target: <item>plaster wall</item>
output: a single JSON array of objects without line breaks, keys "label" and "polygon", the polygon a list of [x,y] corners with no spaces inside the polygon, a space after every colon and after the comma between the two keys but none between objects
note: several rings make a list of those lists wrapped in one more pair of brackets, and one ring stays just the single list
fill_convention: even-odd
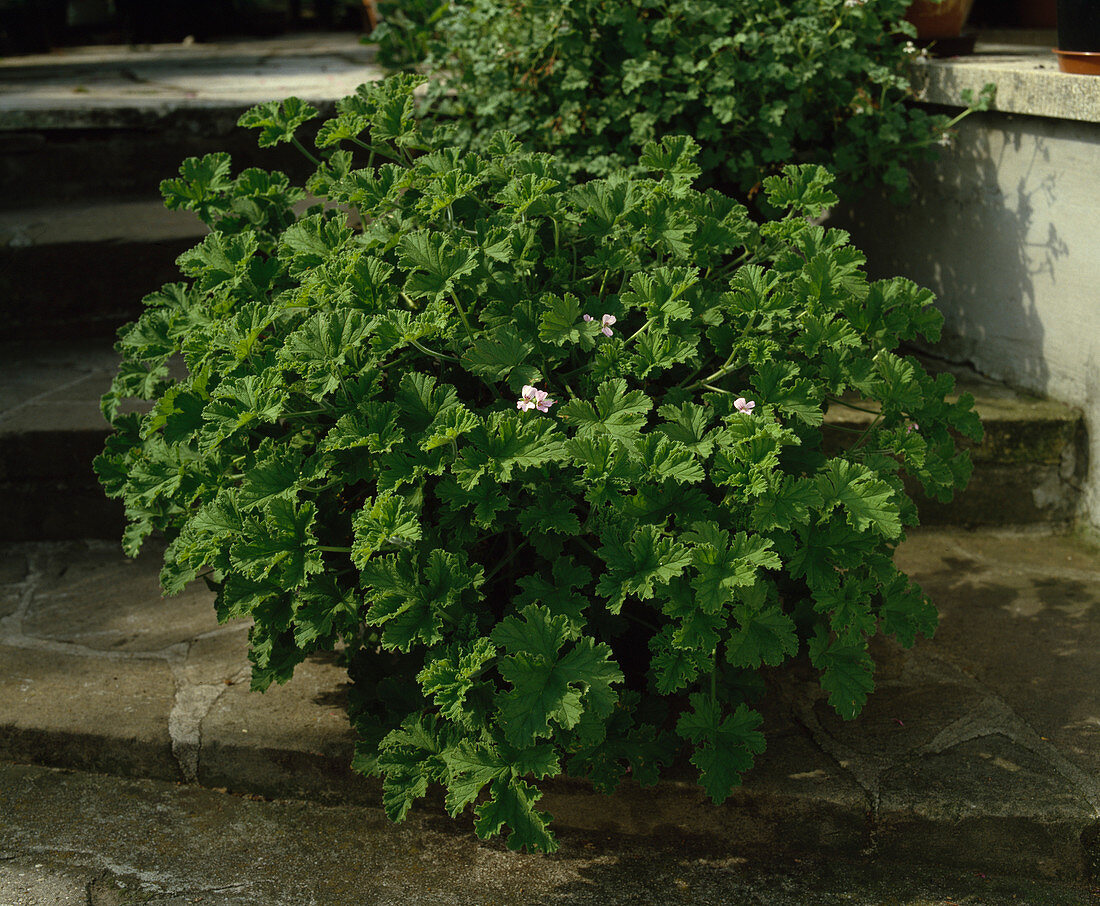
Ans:
[{"label": "plaster wall", "polygon": [[868,254],[870,272],[879,278],[899,273],[935,290],[945,319],[944,337],[934,351],[953,361],[970,362],[978,371],[1018,387],[1083,409],[1088,432],[1089,468],[1082,494],[1082,518],[1100,528],[1100,123],[998,113],[973,114],[960,125],[956,143],[935,163],[917,167],[914,204],[902,209],[876,197],[868,197],[835,214],[830,223],[851,230],[855,244]]}]

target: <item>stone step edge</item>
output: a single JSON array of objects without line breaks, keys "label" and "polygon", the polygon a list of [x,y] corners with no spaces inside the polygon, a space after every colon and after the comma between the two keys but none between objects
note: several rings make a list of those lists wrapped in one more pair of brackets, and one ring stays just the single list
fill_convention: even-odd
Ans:
[{"label": "stone step edge", "polygon": [[[1100,823],[1065,814],[1046,821],[1027,811],[964,815],[951,802],[931,799],[914,809],[876,810],[871,797],[845,777],[830,777],[824,789],[797,792],[774,776],[762,780],[751,772],[725,803],[715,806],[694,782],[666,780],[646,789],[628,779],[612,794],[600,793],[585,781],[560,777],[537,785],[544,794],[535,807],[552,815],[554,831],[684,839],[715,852],[759,851],[794,855],[821,853],[912,861],[957,869],[1077,881],[1100,875]],[[169,750],[102,733],[66,733],[0,726],[0,761],[189,784],[220,791],[272,799],[291,799],[381,807],[381,781],[354,774],[350,768],[351,744],[323,752],[212,740],[193,777],[185,777]],[[435,787],[413,808],[422,813],[444,815],[442,790]],[[470,808],[455,820],[471,828]],[[792,777],[813,778],[821,769],[795,773]],[[805,749],[792,757],[805,758]]]}]

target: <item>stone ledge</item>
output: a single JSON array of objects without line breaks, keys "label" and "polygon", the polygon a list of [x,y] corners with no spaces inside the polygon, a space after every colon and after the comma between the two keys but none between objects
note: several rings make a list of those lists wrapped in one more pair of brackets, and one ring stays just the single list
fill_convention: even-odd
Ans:
[{"label": "stone ledge", "polygon": [[1007,43],[994,34],[985,39],[979,38],[974,54],[942,59],[923,59],[914,67],[913,78],[914,87],[924,102],[953,107],[964,106],[960,95],[969,88],[976,96],[985,84],[992,82],[998,88],[994,108],[998,112],[1089,122],[1100,122],[1100,78],[1063,73],[1052,50],[1055,40],[1053,33],[1032,33],[1050,40],[1039,43]]}]

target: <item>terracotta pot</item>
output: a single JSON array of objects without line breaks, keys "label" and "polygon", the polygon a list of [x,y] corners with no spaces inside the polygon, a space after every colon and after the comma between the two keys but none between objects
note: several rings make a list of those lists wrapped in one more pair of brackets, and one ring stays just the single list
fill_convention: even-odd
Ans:
[{"label": "terracotta pot", "polygon": [[1062,72],[1087,75],[1100,75],[1100,52],[1065,51],[1054,49],[1059,61],[1059,67]]},{"label": "terracotta pot", "polygon": [[919,40],[923,40],[956,37],[960,34],[974,0],[943,0],[937,4],[930,0],[914,0],[904,18],[916,26]]}]

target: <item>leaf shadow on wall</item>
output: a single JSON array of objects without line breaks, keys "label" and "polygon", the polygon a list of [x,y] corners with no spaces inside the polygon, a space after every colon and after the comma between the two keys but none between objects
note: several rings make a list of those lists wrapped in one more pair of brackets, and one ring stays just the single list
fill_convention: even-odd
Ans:
[{"label": "leaf shadow on wall", "polygon": [[1050,375],[1044,356],[1044,327],[1038,299],[1049,285],[1058,281],[1059,262],[1071,253],[1052,216],[1059,204],[1059,176],[1052,161],[1051,140],[1064,124],[1030,117],[1007,117],[997,114],[974,114],[960,125],[953,148],[943,150],[937,160],[914,165],[914,201],[908,206],[891,205],[881,195],[871,195],[833,213],[829,224],[851,231],[854,244],[868,255],[868,274],[876,279],[902,275],[936,291],[945,322],[942,340],[926,350],[954,362],[971,364],[981,373],[1033,392],[1045,393]]}]

